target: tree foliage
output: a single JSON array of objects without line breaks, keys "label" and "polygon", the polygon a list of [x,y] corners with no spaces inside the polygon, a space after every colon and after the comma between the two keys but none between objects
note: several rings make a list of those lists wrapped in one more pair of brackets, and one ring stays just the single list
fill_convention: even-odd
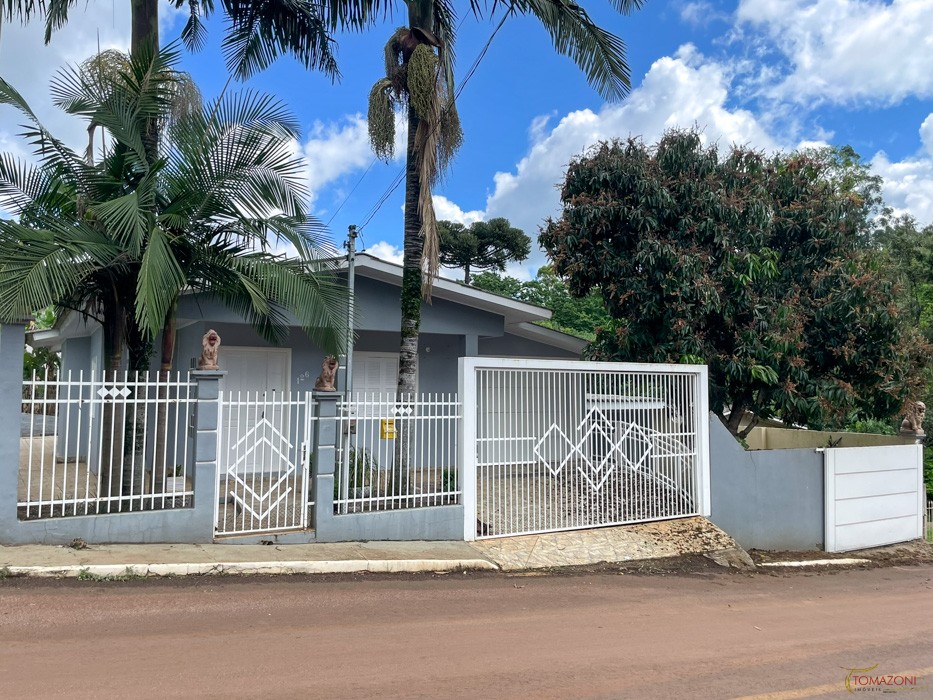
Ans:
[{"label": "tree foliage", "polygon": [[894,287],[877,258],[865,250],[877,183],[860,176],[857,158],[839,158],[840,150],[767,155],[737,146],[722,154],[694,131],[670,131],[652,148],[635,139],[601,144],[570,164],[562,191],[562,218],[549,221],[540,240],[576,296],[598,289],[611,316],[612,326],[599,332],[591,352],[600,359],[707,363],[710,373],[711,407],[735,434],[746,410],[763,419],[777,414],[786,421],[815,427],[842,426],[861,418],[886,418],[896,414],[916,391],[924,348],[897,307]]},{"label": "tree foliage", "polygon": [[591,341],[595,340],[597,331],[609,325],[610,319],[599,294],[592,292],[580,298],[572,296],[566,283],[556,275],[552,266],[544,266],[538,269],[535,279],[525,282],[509,276],[501,276],[492,272],[484,272],[473,278],[475,287],[547,308],[552,312],[551,320],[540,322],[541,325]]},{"label": "tree foliage", "polygon": [[[286,311],[293,312],[314,340],[327,349],[339,349],[345,333],[343,296],[318,254],[321,226],[306,215],[300,163],[289,150],[288,139],[296,135],[295,123],[283,106],[268,96],[255,93],[234,95],[172,120],[176,53],[167,50],[145,58],[134,58],[107,83],[76,68],[61,72],[53,85],[53,98],[62,109],[104,129],[110,142],[100,163],[91,165],[48,132],[14,88],[0,79],[0,102],[18,109],[30,122],[24,134],[40,162],[35,166],[6,155],[0,157],[0,204],[19,219],[0,221],[0,318],[14,319],[50,305],[76,310],[102,322],[109,369],[118,369],[124,348],[129,348],[132,369],[148,369],[152,337],[173,322],[175,305],[184,288],[211,294],[238,311],[270,341],[280,341],[286,332]],[[149,123],[166,124],[160,157],[152,161],[143,142]],[[291,258],[269,252],[279,240],[289,242],[298,252]]]},{"label": "tree foliage", "polygon": [[464,282],[470,285],[472,272],[476,270],[497,270],[504,273],[506,264],[511,261],[522,261],[528,258],[531,248],[531,240],[522,230],[511,226],[510,222],[504,218],[495,218],[488,221],[476,222],[467,227],[462,224],[448,221],[438,221],[440,253],[440,261],[443,265],[464,269]]}]

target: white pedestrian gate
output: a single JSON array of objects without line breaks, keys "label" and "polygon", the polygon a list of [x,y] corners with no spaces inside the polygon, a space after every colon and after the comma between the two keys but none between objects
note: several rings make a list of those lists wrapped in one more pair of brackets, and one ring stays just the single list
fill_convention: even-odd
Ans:
[{"label": "white pedestrian gate", "polygon": [[461,360],[461,397],[463,405],[464,484],[476,483],[475,491],[464,488],[465,539],[547,532],[709,514],[709,486],[707,370],[703,366],[465,358]]},{"label": "white pedestrian gate", "polygon": [[310,471],[311,426],[314,420],[314,401],[310,392],[238,391],[220,394],[220,405],[218,457],[219,461],[219,499],[216,522],[216,535],[239,535],[277,532],[307,528],[311,522]]}]

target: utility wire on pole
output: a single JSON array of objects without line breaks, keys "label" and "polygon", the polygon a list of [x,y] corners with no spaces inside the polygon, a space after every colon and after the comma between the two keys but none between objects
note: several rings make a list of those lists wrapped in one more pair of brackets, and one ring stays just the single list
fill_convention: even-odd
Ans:
[{"label": "utility wire on pole", "polygon": [[345,352],[344,373],[344,393],[349,400],[352,387],[352,376],[354,333],[355,293],[355,272],[356,240],[359,234],[355,225],[349,225],[348,230],[348,237],[343,246],[347,251],[347,260],[348,312],[347,321],[348,333]]}]

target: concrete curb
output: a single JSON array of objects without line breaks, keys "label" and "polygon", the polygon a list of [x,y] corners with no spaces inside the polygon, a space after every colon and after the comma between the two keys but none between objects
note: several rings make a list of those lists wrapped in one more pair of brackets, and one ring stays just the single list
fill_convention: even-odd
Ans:
[{"label": "concrete curb", "polygon": [[414,573],[477,570],[499,570],[495,564],[481,559],[456,560],[416,559],[396,560],[369,560],[242,562],[145,564],[130,564],[39,566],[7,566],[3,570],[7,575],[52,578],[101,578],[223,575],[250,575],[354,573],[366,572],[375,573]]},{"label": "concrete curb", "polygon": [[867,563],[871,563],[871,559],[859,558],[839,558],[835,559],[823,559],[811,560],[789,561],[762,562],[757,565],[763,567],[796,567],[819,566],[840,566],[855,565]]}]

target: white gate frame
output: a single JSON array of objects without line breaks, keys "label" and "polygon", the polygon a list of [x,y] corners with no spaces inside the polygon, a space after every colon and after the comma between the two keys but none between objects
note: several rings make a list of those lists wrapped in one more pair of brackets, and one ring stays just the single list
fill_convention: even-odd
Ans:
[{"label": "white gate frame", "polygon": [[[306,530],[310,525],[309,508],[316,505],[310,498],[311,462],[313,451],[313,426],[318,419],[316,401],[311,391],[268,392],[273,398],[265,399],[266,392],[238,392],[221,392],[218,401],[217,441],[216,445],[218,498],[214,510],[214,537],[229,537]],[[261,494],[252,490],[256,478],[254,471],[250,481],[229,470],[229,440],[234,439],[245,440],[247,435],[231,435],[225,413],[232,406],[245,409],[262,406],[268,407],[283,406],[286,418],[292,407],[304,406],[303,416],[296,426],[295,446],[290,444],[291,436],[284,436],[272,422],[264,421],[286,441],[289,449],[296,449],[296,464],[286,463],[294,472],[294,477],[287,473],[267,491]],[[221,520],[226,521],[230,496],[248,511],[252,526],[229,530],[221,526]],[[283,525],[272,526],[270,515],[275,512],[281,502],[290,503],[287,494],[296,489],[291,509],[299,508],[298,517]],[[257,514],[245,504],[246,490],[261,501],[269,500],[266,511]],[[243,488],[244,494],[240,497],[229,491],[230,476]],[[290,479],[293,483],[273,502],[273,491]],[[271,464],[264,464],[258,472],[261,480],[273,472]],[[245,515],[241,518],[245,525]]]},{"label": "white gate frame", "polygon": [[707,518],[711,512],[710,459],[708,418],[709,412],[708,369],[705,365],[650,363],[634,363],[477,357],[460,357],[458,364],[458,393],[463,406],[459,434],[462,499],[464,519],[464,541],[476,541],[477,501],[477,487],[476,410],[477,402],[476,369],[498,369],[600,371],[627,372],[655,372],[668,374],[689,372],[698,375],[699,383],[694,419],[697,427],[697,493],[699,500],[697,512]]}]

